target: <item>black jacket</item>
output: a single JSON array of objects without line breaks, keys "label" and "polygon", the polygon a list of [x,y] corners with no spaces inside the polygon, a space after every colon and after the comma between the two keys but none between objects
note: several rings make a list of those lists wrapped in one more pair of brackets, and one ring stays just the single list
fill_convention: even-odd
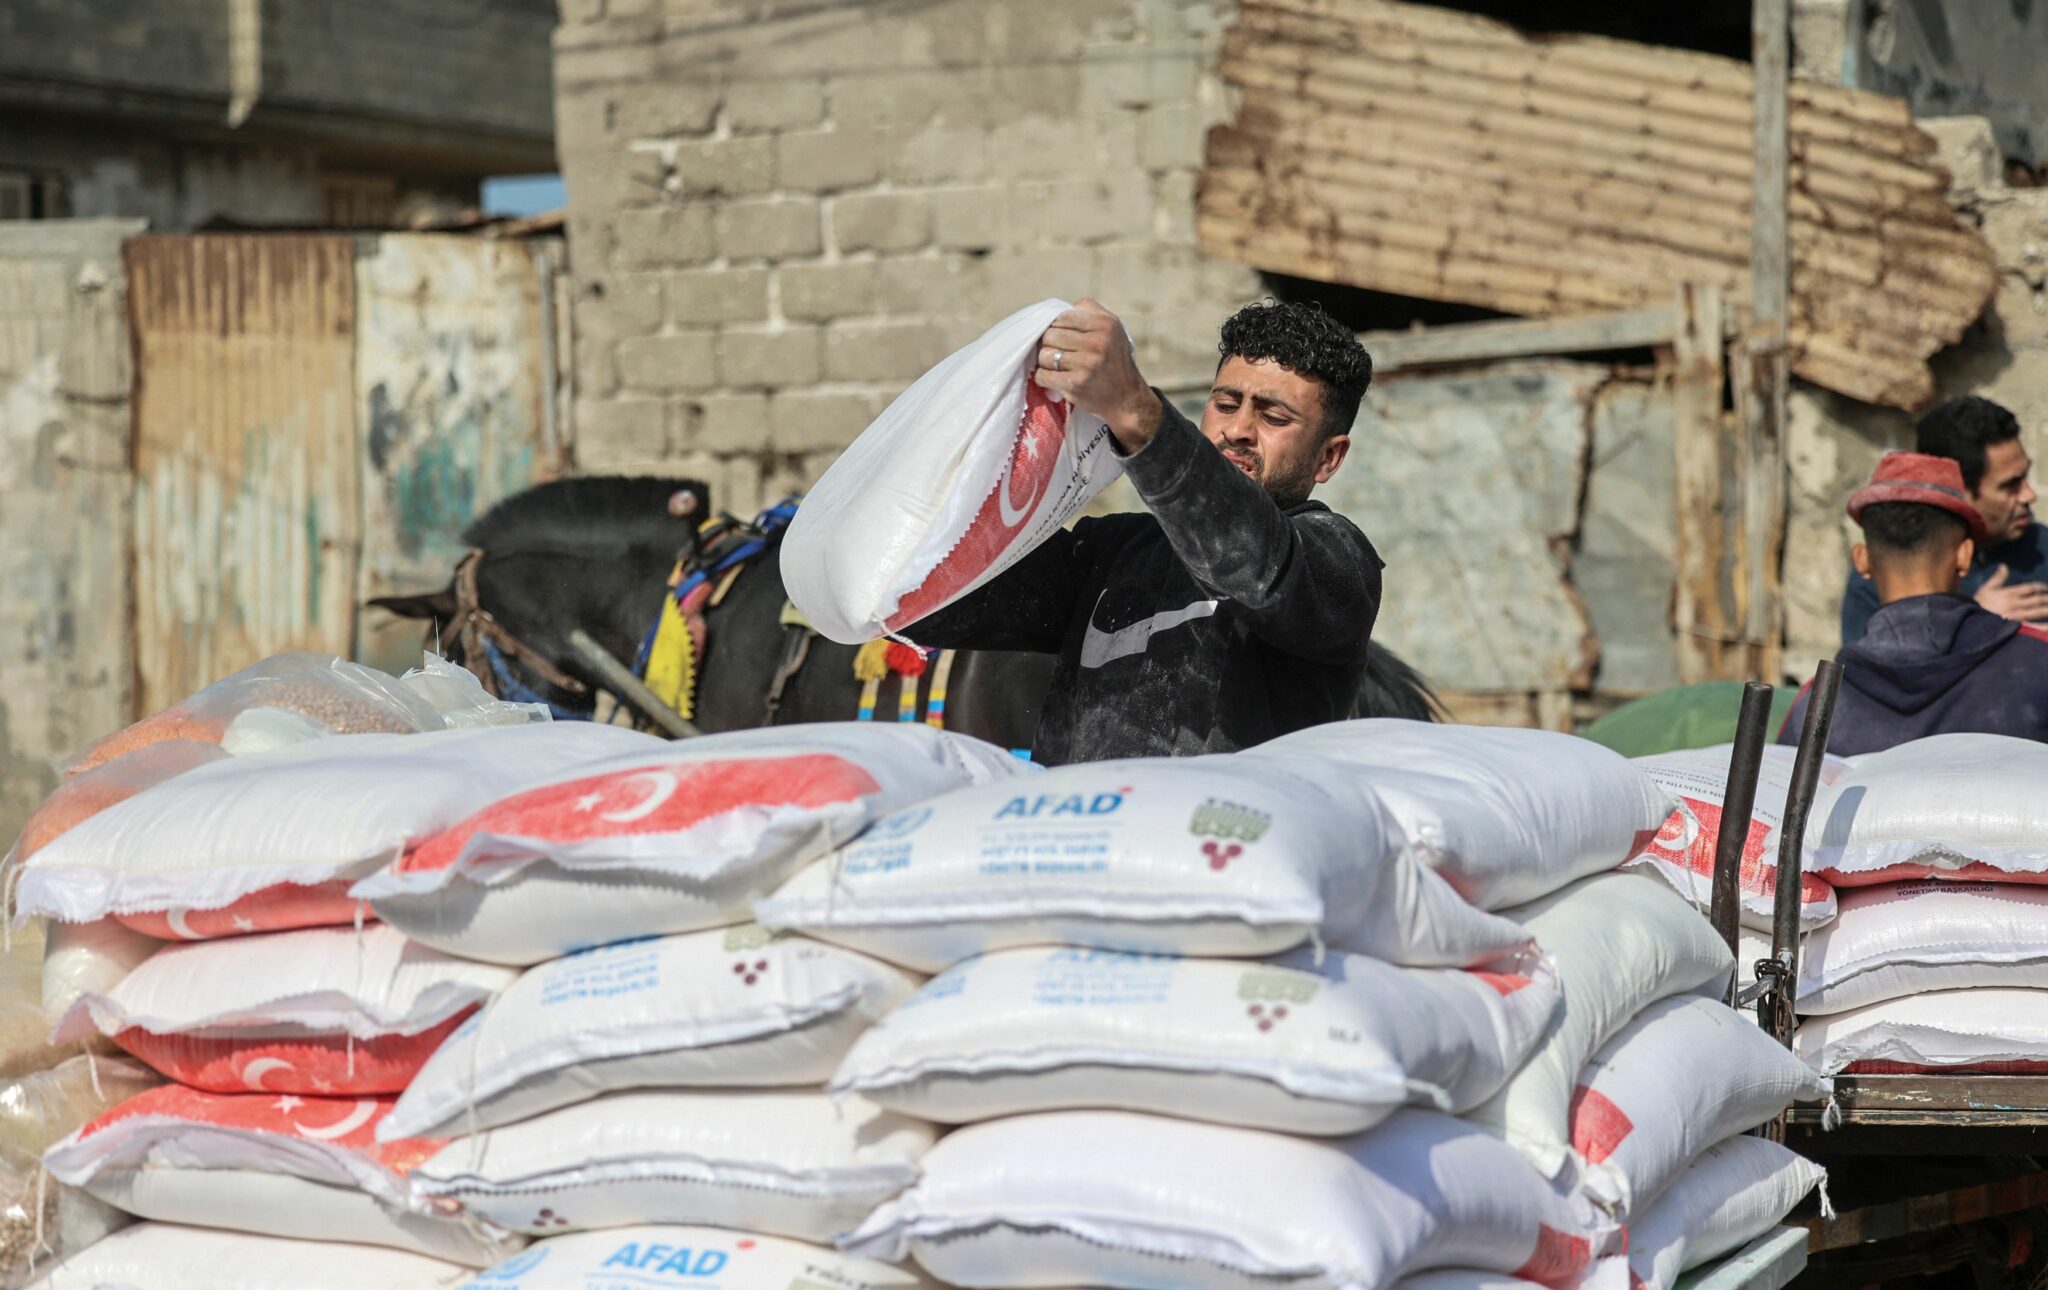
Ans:
[{"label": "black jacket", "polygon": [[[1839,652],[1843,672],[1827,750],[1842,756],[1878,751],[1926,736],[1944,733],[1998,733],[2048,743],[2048,633],[1994,615],[1962,596],[1930,595],[1895,601],[1872,614],[1864,638]],[[1796,743],[1804,723],[1808,695],[1802,691],[1780,732],[1779,742]]]},{"label": "black jacket", "polygon": [[1059,533],[988,584],[908,628],[903,635],[923,646],[1053,652],[1060,655],[1040,718],[1033,759],[1049,765],[1141,755],[1190,755],[1235,750],[1352,713],[1380,600],[1382,561],[1353,523],[1313,501],[1282,509],[1170,405],[1154,438],[1123,464],[1150,513],[1087,519]]}]

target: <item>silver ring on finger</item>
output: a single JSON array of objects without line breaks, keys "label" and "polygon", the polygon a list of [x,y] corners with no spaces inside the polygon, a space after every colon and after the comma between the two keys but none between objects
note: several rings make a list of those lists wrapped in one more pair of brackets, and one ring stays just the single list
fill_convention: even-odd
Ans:
[{"label": "silver ring on finger", "polygon": [[1054,371],[1058,372],[1063,370],[1063,363],[1064,351],[1057,348],[1052,348],[1052,361],[1051,365]]}]

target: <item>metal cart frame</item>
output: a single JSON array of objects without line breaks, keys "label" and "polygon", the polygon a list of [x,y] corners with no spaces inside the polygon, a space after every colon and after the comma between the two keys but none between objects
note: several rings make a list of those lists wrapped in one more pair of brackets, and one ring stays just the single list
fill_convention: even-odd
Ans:
[{"label": "metal cart frame", "polygon": [[[2030,1158],[2048,1154],[2048,1075],[1961,1074],[1837,1075],[1833,1108],[1795,1107],[1758,1132],[1816,1155],[1895,1161],[1891,1176],[1905,1192],[1828,1217],[1806,1219],[1808,1256],[1837,1255],[1815,1267],[1818,1273],[1840,1264],[1843,1275],[1826,1279],[1858,1284],[1940,1268],[1970,1266],[1978,1286],[2048,1283],[2048,1174]],[[1811,689],[1780,834],[1770,957],[1753,963],[1754,981],[1731,983],[1730,1005],[1755,1007],[1761,1027],[1792,1048],[1800,961],[1798,921],[1804,841],[1841,680],[1837,662],[1822,662]],[[1754,682],[1745,687],[1714,867],[1710,919],[1731,950],[1738,951],[1739,871],[1748,829],[1728,827],[1726,821],[1750,819],[1765,744],[1772,687]],[[1879,1243],[1904,1246],[1897,1256],[1869,1248]]]}]

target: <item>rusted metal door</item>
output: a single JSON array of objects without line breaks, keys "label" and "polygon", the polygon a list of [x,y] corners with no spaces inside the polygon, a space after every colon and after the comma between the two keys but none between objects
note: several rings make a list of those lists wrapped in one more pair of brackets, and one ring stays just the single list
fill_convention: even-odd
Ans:
[{"label": "rusted metal door", "polygon": [[[362,430],[363,546],[357,600],[441,587],[464,549],[459,534],[472,518],[503,496],[566,471],[567,449],[556,408],[557,362],[555,293],[562,247],[558,241],[498,241],[446,235],[396,234],[362,241],[355,267],[357,336],[355,392]],[[419,663],[419,626],[370,610],[357,618],[356,657],[388,671]]]},{"label": "rusted metal door", "polygon": [[140,711],[153,711],[273,652],[303,649],[354,657],[395,670],[418,662],[418,628],[360,608],[370,596],[442,586],[460,552],[460,532],[475,514],[506,494],[562,472],[568,455],[557,407],[559,244],[433,235],[255,235],[144,236],[127,244],[135,350],[135,637]]},{"label": "rusted metal door", "polygon": [[135,515],[135,635],[139,710],[154,711],[270,653],[299,649],[347,654],[353,646],[362,507],[353,384],[355,309],[353,238],[333,235],[202,235],[137,237],[125,246],[136,357],[134,415]]}]

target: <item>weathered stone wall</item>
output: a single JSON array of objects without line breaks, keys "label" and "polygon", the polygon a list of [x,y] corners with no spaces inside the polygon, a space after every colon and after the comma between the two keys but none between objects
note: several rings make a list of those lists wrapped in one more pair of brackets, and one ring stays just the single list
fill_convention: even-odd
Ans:
[{"label": "weathered stone wall", "polygon": [[0,852],[10,845],[21,823],[55,781],[52,763],[128,719],[132,678],[127,646],[129,498],[129,349],[120,243],[141,226],[119,221],[0,223]]},{"label": "weathered stone wall", "polygon": [[1193,191],[1207,126],[1225,114],[1211,73],[1225,6],[1184,0],[940,0],[832,5],[671,0],[565,0],[556,69],[558,143],[569,191],[575,304],[578,464],[583,471],[649,470],[707,479],[719,506],[741,511],[811,480],[908,381],[1007,312],[1044,297],[1093,295],[1127,319],[1148,377],[1165,388],[1207,385],[1219,319],[1259,292],[1250,270],[1201,260],[1193,247]]}]

